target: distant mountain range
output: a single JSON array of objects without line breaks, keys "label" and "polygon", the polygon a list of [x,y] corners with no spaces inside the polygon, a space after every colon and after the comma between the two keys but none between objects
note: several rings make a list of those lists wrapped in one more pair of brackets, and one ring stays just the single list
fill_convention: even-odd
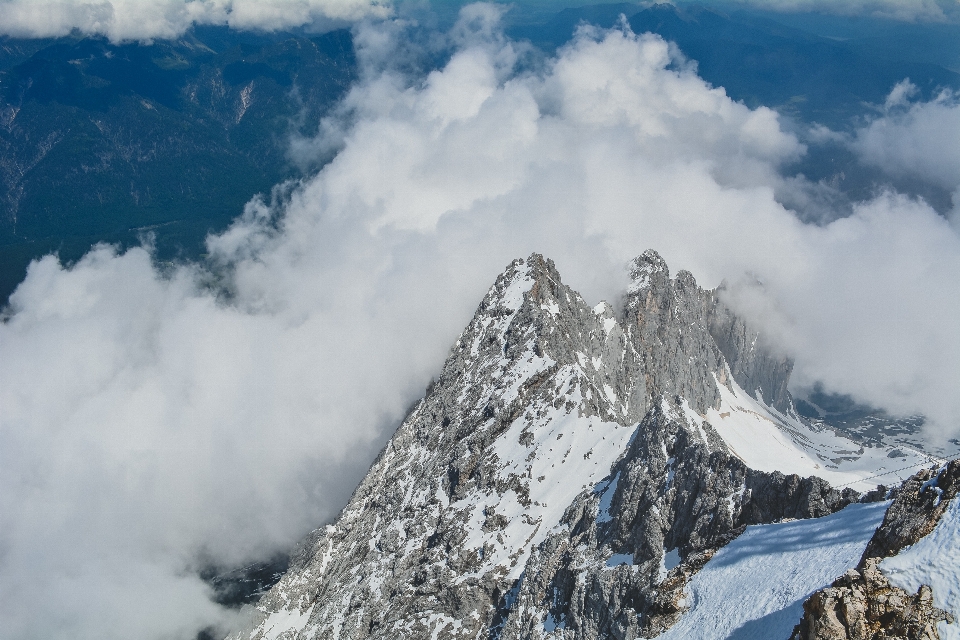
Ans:
[{"label": "distant mountain range", "polygon": [[100,240],[130,247],[152,232],[159,259],[200,257],[203,239],[210,230],[223,230],[255,193],[269,193],[274,184],[301,174],[287,157],[290,134],[301,131],[314,136],[319,118],[341,97],[357,76],[350,32],[343,30],[316,36],[289,33],[265,35],[208,27],[195,29],[179,40],[113,45],[100,38],[64,38],[52,41],[0,39],[0,295],[4,300],[23,277],[28,260],[55,251],[66,261],[74,261]]},{"label": "distant mountain range", "polygon": [[[268,194],[276,183],[303,175],[289,157],[290,134],[316,135],[319,120],[358,77],[351,34],[343,30],[322,34],[241,32],[224,28],[196,27],[179,40],[121,44],[77,36],[50,40],[0,39],[0,299],[5,300],[23,278],[28,261],[54,251],[68,262],[78,259],[97,241],[133,246],[149,233],[160,260],[200,257],[207,232],[223,230],[255,193]],[[623,3],[585,6],[548,15],[518,13],[507,34],[529,40],[549,53],[567,41],[581,22],[612,28],[623,14],[634,32],[652,31],[677,44],[687,57],[697,62],[699,75],[753,108],[764,104],[803,122],[819,122],[837,129],[849,128],[904,78],[910,78],[926,99],[942,88],[960,89],[960,44],[960,29],[946,25],[897,28],[881,23],[738,10],[726,12],[701,6],[639,5]],[[872,174],[862,175],[849,151],[835,147],[812,154],[796,169],[814,180],[844,173],[846,190],[864,198],[876,188]],[[950,194],[923,193],[932,203]],[[896,46],[882,47],[882,40],[896,35]]]}]

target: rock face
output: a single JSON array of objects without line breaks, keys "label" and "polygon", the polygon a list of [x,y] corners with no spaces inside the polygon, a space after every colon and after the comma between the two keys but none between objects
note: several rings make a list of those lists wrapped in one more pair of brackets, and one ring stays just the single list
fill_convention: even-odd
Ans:
[{"label": "rock face", "polygon": [[552,262],[538,255],[513,262],[492,286],[453,349],[440,374],[391,439],[335,523],[312,533],[299,547],[284,578],[250,612],[250,628],[237,638],[364,638],[631,638],[654,635],[674,622],[684,609],[683,585],[715,552],[750,524],[827,515],[858,499],[855,490],[837,491],[820,479],[751,470],[726,444],[704,415],[721,407],[721,399],[749,387],[786,412],[790,408],[786,385],[792,364],[757,350],[757,336],[723,306],[716,292],[702,290],[688,272],[671,277],[661,257],[650,250],[632,263],[632,282],[619,312],[604,302],[592,308],[563,283]]},{"label": "rock face", "polygon": [[709,328],[711,335],[722,352],[733,375],[743,389],[751,393],[759,391],[765,403],[786,414],[793,409],[787,386],[794,364],[787,356],[779,356],[764,348],[761,334],[750,327],[719,300],[722,288],[710,294],[712,308],[709,318]]},{"label": "rock face", "polygon": [[860,566],[864,566],[868,559],[889,557],[895,555],[906,546],[912,545],[933,531],[950,502],[960,491],[960,461],[954,460],[941,469],[923,469],[905,481],[893,503],[886,514],[883,522],[865,549]]},{"label": "rock face", "polygon": [[666,406],[654,408],[643,420],[625,456],[614,466],[610,483],[601,483],[592,495],[581,495],[561,520],[562,531],[549,537],[531,557],[519,586],[516,603],[506,612],[502,638],[537,638],[545,620],[565,631],[564,638],[621,638],[652,637],[672,625],[685,610],[683,588],[688,580],[722,546],[741,533],[746,525],[827,515],[857,500],[856,491],[838,492],[819,479],[753,471],[722,449],[712,449]]},{"label": "rock face", "polygon": [[804,617],[791,639],[804,640],[871,640],[883,638],[902,638],[908,640],[939,640],[937,625],[940,621],[954,622],[952,615],[935,607],[930,587],[925,585],[912,595],[890,584],[877,567],[880,558],[868,558],[861,569],[852,569],[835,581],[831,587],[818,591],[804,603]]},{"label": "rock face", "polygon": [[866,548],[857,569],[852,569],[835,581],[832,586],[814,593],[804,604],[804,616],[790,640],[872,640],[876,638],[902,638],[910,640],[936,640],[940,638],[937,627],[940,621],[955,622],[952,615],[935,607],[931,587],[924,585],[913,595],[889,583],[877,566],[883,558],[893,556],[906,547],[914,544],[933,531],[950,502],[960,491],[960,461],[953,461],[940,469],[924,469],[905,481],[884,519]]}]

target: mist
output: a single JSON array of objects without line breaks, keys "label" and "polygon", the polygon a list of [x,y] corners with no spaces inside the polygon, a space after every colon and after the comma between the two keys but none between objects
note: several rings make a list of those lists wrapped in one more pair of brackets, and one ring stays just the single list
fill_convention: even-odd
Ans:
[{"label": "mist", "polygon": [[884,105],[881,114],[859,129],[848,143],[865,165],[876,167],[891,177],[912,179],[928,183],[951,194],[952,209],[948,214],[956,224],[960,222],[960,97],[948,90],[943,90],[930,102],[919,102],[911,100],[919,91],[907,78],[894,87]]},{"label": "mist", "polygon": [[[782,171],[808,151],[769,108],[749,109],[700,79],[679,50],[656,36],[585,28],[550,61],[502,35],[500,6],[469,5],[452,31],[413,37],[416,25],[402,21],[363,21],[354,28],[362,75],[309,149],[336,155],[317,173],[252,200],[229,230],[209,238],[207,262],[157,266],[148,246],[121,253],[102,245],[71,267],[50,256],[32,264],[0,324],[0,614],[9,638],[188,638],[206,626],[230,627],[235,614],[214,604],[196,572],[205,562],[233,566],[287,549],[308,531],[334,518],[378,451],[439,368],[488,287],[511,260],[537,251],[554,260],[563,278],[589,301],[616,300],[626,284],[625,264],[649,247],[660,251],[673,271],[689,269],[706,288],[729,281],[738,310],[765,328],[773,344],[796,357],[797,384],[817,383],[893,412],[926,414],[932,440],[954,436],[960,424],[960,340],[955,319],[960,313],[960,239],[954,226],[923,201],[887,190],[826,225],[804,224],[800,212],[784,207],[782,193],[818,188]],[[443,50],[448,61],[424,76],[409,61]],[[908,138],[917,130],[893,111],[888,129]]]}]

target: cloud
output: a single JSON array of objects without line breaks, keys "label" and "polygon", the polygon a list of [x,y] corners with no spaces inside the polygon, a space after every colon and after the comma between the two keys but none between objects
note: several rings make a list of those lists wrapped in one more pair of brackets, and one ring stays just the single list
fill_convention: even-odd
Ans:
[{"label": "cloud", "polygon": [[[512,259],[538,250],[555,260],[566,281],[592,300],[616,298],[625,284],[624,264],[650,246],[662,252],[673,269],[688,268],[707,286],[758,278],[765,287],[744,310],[764,320],[779,343],[798,355],[797,376],[898,411],[923,411],[942,428],[960,423],[960,404],[952,385],[960,376],[960,344],[953,319],[960,311],[955,291],[960,265],[960,238],[925,204],[890,193],[856,206],[853,215],[822,226],[804,225],[777,197],[799,179],[780,175],[805,149],[768,108],[750,110],[701,80],[677,51],[657,36],[587,29],[543,64],[500,32],[496,7],[473,4],[450,34],[413,38],[407,23],[361,24],[356,28],[364,79],[352,89],[316,148],[340,150],[313,178],[277,187],[269,200],[253,200],[229,230],[208,240],[210,261],[159,269],[144,248],[123,253],[102,246],[68,269],[51,256],[31,265],[0,330],[0,612],[9,638],[184,638],[205,625],[231,623],[192,575],[201,559],[232,565],[286,547],[311,528],[334,517],[390,431],[428,383],[498,272]],[[424,76],[403,72],[419,54],[411,40],[451,47],[448,63]]]},{"label": "cloud", "polygon": [[863,163],[877,167],[890,176],[927,182],[953,194],[954,220],[960,211],[960,96],[945,90],[929,102],[910,102],[910,98],[917,93],[916,87],[907,79],[895,85],[886,101],[883,114],[858,130],[849,144]]},{"label": "cloud", "polygon": [[0,0],[0,33],[16,37],[34,38],[63,36],[75,29],[85,34],[107,36],[112,42],[172,38],[180,36],[193,25],[225,25],[239,29],[258,29],[270,31],[315,25],[320,26],[338,22],[353,21],[373,16],[384,17],[390,13],[390,3],[377,0]]}]

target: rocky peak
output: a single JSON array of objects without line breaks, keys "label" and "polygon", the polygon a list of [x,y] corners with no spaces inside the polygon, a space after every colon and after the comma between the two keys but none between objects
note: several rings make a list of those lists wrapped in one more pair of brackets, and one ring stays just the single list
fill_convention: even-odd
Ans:
[{"label": "rocky peak", "polygon": [[[743,353],[748,329],[726,331],[731,337],[722,349],[710,329],[728,326],[714,293],[700,288],[691,274],[682,271],[673,279],[660,255],[650,250],[631,263],[633,282],[619,310],[604,302],[592,307],[563,283],[553,263],[537,254],[512,262],[496,280],[454,346],[436,381],[399,427],[335,523],[316,531],[301,545],[286,576],[259,602],[246,638],[537,638],[554,633],[565,638],[634,637],[666,628],[681,615],[683,587],[687,578],[748,524],[828,514],[857,498],[856,492],[832,490],[824,480],[754,470],[738,456],[712,422],[750,420],[750,429],[770,429],[779,443],[789,437],[762,405],[740,395],[727,358],[746,363],[763,360]],[[757,369],[746,364],[736,370],[749,374]]]},{"label": "rocky peak", "polygon": [[[655,289],[662,289],[669,280],[669,269],[662,257],[655,250],[649,249],[628,264],[631,281],[627,291],[631,295]],[[642,294],[637,297],[646,298]]]},{"label": "rocky peak", "polygon": [[655,251],[649,250],[631,263],[631,282],[624,305],[624,322],[633,348],[638,354],[649,395],[656,397],[684,397],[697,414],[705,414],[708,408],[719,406],[720,395],[715,380],[702,372],[713,372],[725,383],[728,368],[709,331],[709,318],[705,312],[710,299],[708,293],[701,289],[690,272],[682,271],[672,280],[665,262]]}]

